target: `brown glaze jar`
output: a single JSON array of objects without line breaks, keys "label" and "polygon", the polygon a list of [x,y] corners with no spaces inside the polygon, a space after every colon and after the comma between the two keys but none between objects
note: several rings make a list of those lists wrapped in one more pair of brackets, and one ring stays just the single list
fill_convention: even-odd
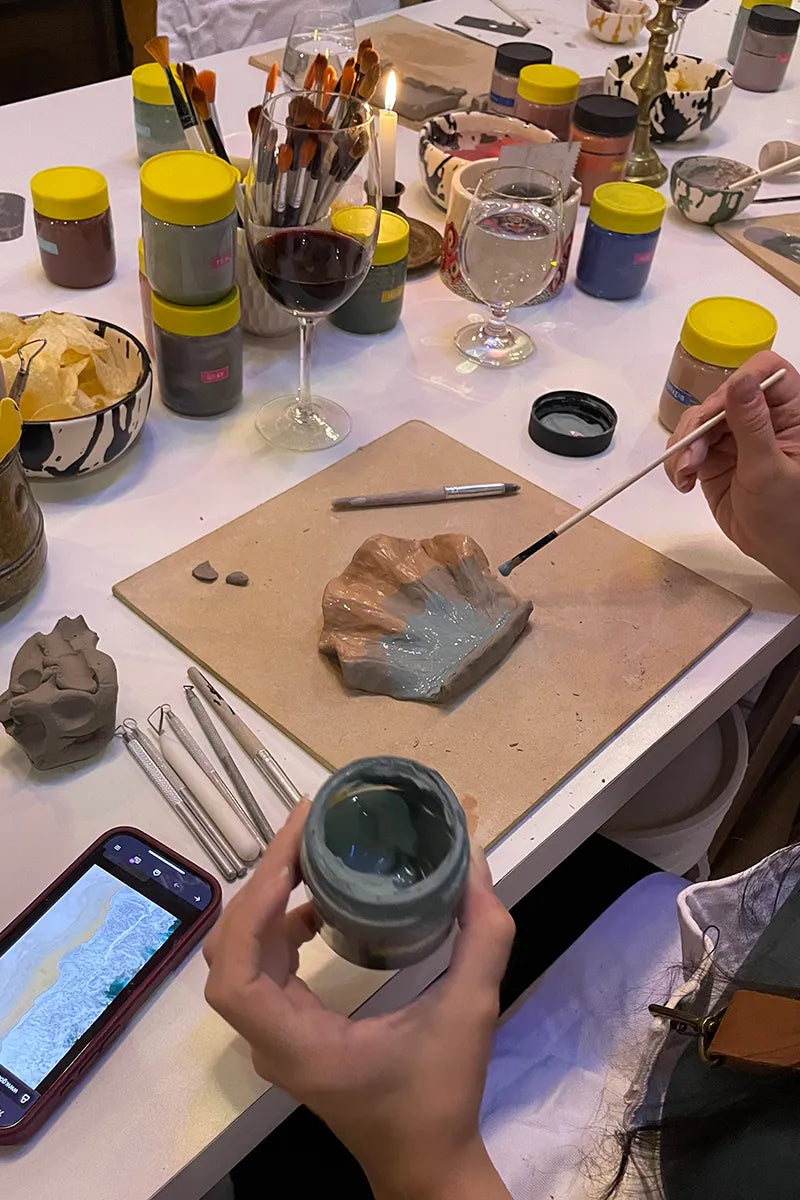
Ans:
[{"label": "brown glaze jar", "polygon": [[33,496],[29,482],[24,474],[17,444],[0,462],[0,611],[22,599],[33,587],[43,570],[47,553],[42,512]]},{"label": "brown glaze jar", "polygon": [[616,96],[592,94],[577,99],[573,115],[570,140],[582,143],[574,174],[582,187],[581,205],[589,205],[597,187],[605,183],[621,182],[633,143],[638,114],[638,107],[630,101]]},{"label": "brown glaze jar", "polygon": [[573,111],[580,84],[580,77],[577,72],[554,64],[541,63],[524,67],[520,72],[517,87],[514,116],[553,133],[558,140],[565,141],[569,140]]},{"label": "brown glaze jar", "polygon": [[102,174],[87,167],[55,167],[38,172],[31,180],[34,219],[43,269],[50,282],[67,288],[88,288],[100,286],[112,278],[116,266],[113,230],[106,182]]}]

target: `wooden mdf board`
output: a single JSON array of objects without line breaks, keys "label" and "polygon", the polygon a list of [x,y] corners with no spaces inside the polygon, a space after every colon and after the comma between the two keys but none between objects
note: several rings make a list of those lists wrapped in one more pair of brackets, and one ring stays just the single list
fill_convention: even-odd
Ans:
[{"label": "wooden mdf board", "polygon": [[[441,771],[462,800],[484,846],[494,841],[608,740],[747,613],[748,603],[595,519],[586,520],[511,576],[516,591],[536,605],[529,628],[507,657],[478,687],[447,707],[346,691],[336,664],[317,650],[325,583],[343,569],[361,543],[375,533],[417,538],[448,531],[472,534],[494,565],[567,517],[573,507],[423,423],[411,421],[300,484],[115,586],[113,592],[331,769],[367,755],[393,754],[415,758]],[[520,483],[517,497],[365,511],[333,513],[329,503],[336,496],[499,479]],[[191,569],[207,558],[221,575],[209,586],[192,579]],[[224,576],[231,570],[247,571],[251,583],[244,589],[224,585]]]},{"label": "wooden mdf board", "polygon": [[717,233],[726,241],[796,293],[800,294],[800,212],[722,223],[714,227]]}]

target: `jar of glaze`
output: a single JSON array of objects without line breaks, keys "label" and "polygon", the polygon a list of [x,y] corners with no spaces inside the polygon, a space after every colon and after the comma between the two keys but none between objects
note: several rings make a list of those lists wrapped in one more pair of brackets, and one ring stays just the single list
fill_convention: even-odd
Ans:
[{"label": "jar of glaze", "polygon": [[[728,61],[733,64],[736,62],[751,11],[762,0],[742,0],[737,14],[727,54]],[[791,7],[792,0],[772,0],[773,5],[781,7]]]},{"label": "jar of glaze", "polygon": [[100,172],[86,167],[65,166],[46,169],[34,175],[30,182],[36,232],[43,269],[50,282],[67,288],[92,288],[108,282],[114,274],[116,263],[113,228],[106,180]]},{"label": "jar of glaze", "polygon": [[465,814],[450,787],[438,773],[411,760],[391,756],[358,760],[331,775],[315,797],[304,829],[301,850],[301,874],[321,918],[321,936],[338,954],[356,964],[377,969],[395,969],[423,960],[448,937],[466,887],[470,856]]},{"label": "jar of glaze", "polygon": [[589,205],[596,188],[604,183],[621,181],[632,146],[638,114],[638,106],[629,100],[611,95],[592,94],[578,99],[575,105],[570,136],[570,141],[580,141],[581,147],[574,174],[582,186],[582,205]]},{"label": "jar of glaze", "polygon": [[[141,164],[156,154],[173,150],[185,150],[187,146],[183,129],[173,103],[171,92],[163,68],[154,61],[137,66],[132,72],[133,108],[138,157]],[[175,82],[179,90],[183,90],[180,81],[176,78]]]},{"label": "jar of glaze", "polygon": [[[402,309],[409,245],[409,224],[400,214],[385,211],[381,214],[378,238],[369,272],[357,291],[330,316],[331,323],[339,328],[353,333],[374,334],[390,330],[398,323]],[[368,236],[374,225],[374,209],[354,207],[340,210],[332,217],[332,228],[353,237]]]},{"label": "jar of glaze", "polygon": [[731,374],[757,352],[771,348],[777,332],[777,321],[770,311],[756,303],[735,297],[713,297],[696,302],[688,311],[672,360],[659,405],[659,420],[670,432],[674,430],[687,407],[701,403],[720,387]]},{"label": "jar of glaze", "polygon": [[232,409],[241,398],[243,377],[243,347],[238,289],[233,289],[223,300],[212,305],[191,307],[172,304],[154,293],[152,297],[155,354],[160,394],[165,405],[181,414],[198,417],[215,415]]},{"label": "jar of glaze", "polygon": [[148,350],[153,355],[154,339],[152,311],[152,289],[146,274],[143,238],[138,238],[139,283],[140,301],[143,329],[143,339]]},{"label": "jar of glaze", "polygon": [[489,96],[489,110],[502,115],[513,115],[520,71],[526,66],[540,64],[550,64],[552,60],[552,51],[548,48],[535,43],[503,43],[497,47],[494,68]]},{"label": "jar of glaze", "polygon": [[140,169],[143,232],[147,276],[155,293],[174,304],[196,306],[213,304],[229,294],[235,283],[236,227],[235,189],[239,177],[236,169],[222,159],[202,152],[184,150],[159,154],[147,160]]},{"label": "jar of glaze", "polygon": [[733,80],[735,85],[745,90],[764,93],[777,91],[783,82],[794,50],[800,25],[800,11],[772,4],[762,4],[752,8],[734,69]]},{"label": "jar of glaze", "polygon": [[648,186],[626,182],[600,184],[594,192],[577,268],[576,285],[585,292],[602,299],[619,300],[632,298],[640,294],[648,279],[666,207],[664,196]]},{"label": "jar of glaze", "polygon": [[578,95],[580,77],[578,73],[567,68],[551,64],[536,64],[522,68],[519,75],[514,115],[541,128],[549,130],[560,140],[565,141],[569,139],[573,108]]}]

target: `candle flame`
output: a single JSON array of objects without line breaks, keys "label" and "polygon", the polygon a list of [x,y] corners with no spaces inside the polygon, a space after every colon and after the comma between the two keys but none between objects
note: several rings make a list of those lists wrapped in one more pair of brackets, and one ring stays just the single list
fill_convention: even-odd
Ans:
[{"label": "candle flame", "polygon": [[388,111],[393,110],[396,102],[397,86],[397,80],[395,70],[390,70],[387,75],[385,87],[384,108]]}]

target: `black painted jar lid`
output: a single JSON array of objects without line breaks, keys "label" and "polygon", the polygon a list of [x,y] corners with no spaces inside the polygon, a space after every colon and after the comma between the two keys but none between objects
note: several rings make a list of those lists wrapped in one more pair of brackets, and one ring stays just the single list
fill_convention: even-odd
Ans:
[{"label": "black painted jar lid", "polygon": [[495,68],[506,74],[518,76],[522,68],[528,65],[545,64],[551,64],[553,56],[552,49],[539,44],[529,43],[509,43],[502,44],[497,47],[495,61]]},{"label": "black painted jar lid", "polygon": [[573,457],[588,457],[602,452],[610,445],[617,423],[617,412],[605,401],[588,393],[566,389],[548,392],[533,402],[528,428],[529,436],[538,445],[552,453]]}]

